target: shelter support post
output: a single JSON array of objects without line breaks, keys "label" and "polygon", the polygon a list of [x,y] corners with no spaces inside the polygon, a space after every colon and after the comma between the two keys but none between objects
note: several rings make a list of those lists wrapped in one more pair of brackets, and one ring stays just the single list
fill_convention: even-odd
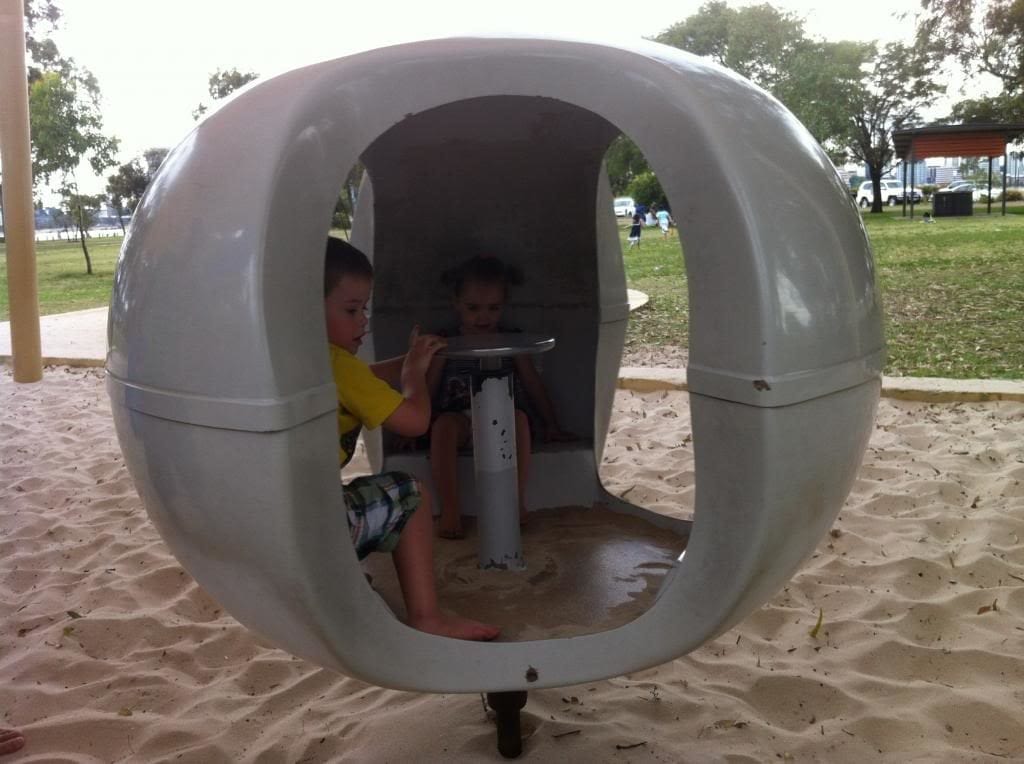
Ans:
[{"label": "shelter support post", "polygon": [[1006,216],[1007,189],[1007,163],[1008,165],[1006,149],[1004,147],[1002,170],[1002,184],[1001,207],[1002,216]]},{"label": "shelter support post", "polygon": [[988,156],[988,184],[987,207],[987,214],[991,214],[992,200],[992,164],[993,156]]},{"label": "shelter support post", "polygon": [[914,191],[916,184],[916,167],[914,163],[914,156],[912,150],[909,159],[911,166],[911,179],[909,195],[910,197],[910,218],[914,219],[914,203],[915,205]]},{"label": "shelter support post", "polygon": [[0,163],[3,169],[3,210],[6,251],[13,373],[16,382],[38,382],[42,377],[41,348],[34,240],[34,213],[32,203],[32,173],[30,153],[28,98],[25,58],[25,36],[22,0],[0,0],[0,50],[8,51],[0,59]]},{"label": "shelter support post", "polygon": [[906,161],[903,164],[903,217],[906,217]]}]

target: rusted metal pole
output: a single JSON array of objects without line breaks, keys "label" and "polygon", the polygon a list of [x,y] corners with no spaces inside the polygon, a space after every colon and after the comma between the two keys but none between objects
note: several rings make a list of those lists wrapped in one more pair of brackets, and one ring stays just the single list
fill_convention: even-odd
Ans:
[{"label": "rusted metal pole", "polygon": [[25,47],[24,8],[22,0],[0,0],[0,165],[3,171],[3,202],[13,374],[16,382],[38,382],[42,377],[41,348],[32,197],[32,177]]}]

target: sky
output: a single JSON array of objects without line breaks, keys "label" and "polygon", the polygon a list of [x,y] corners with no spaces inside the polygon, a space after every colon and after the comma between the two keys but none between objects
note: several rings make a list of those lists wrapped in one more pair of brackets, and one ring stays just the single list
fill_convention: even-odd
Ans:
[{"label": "sky", "polygon": [[[96,74],[102,93],[106,132],[120,138],[122,163],[153,147],[174,147],[195,126],[191,113],[201,101],[209,103],[207,80],[215,70],[235,68],[267,76],[312,63],[398,42],[479,33],[520,33],[621,42],[653,36],[696,12],[704,0],[678,0],[662,3],[610,2],[604,0],[517,0],[511,4],[461,0],[397,0],[348,3],[319,0],[291,0],[279,3],[254,3],[250,0],[140,0],[130,3],[101,3],[94,0],[62,0],[63,22],[55,37],[62,52]],[[832,40],[910,40],[919,0],[858,0],[854,3],[831,0],[773,0],[772,5],[803,18],[807,35]],[[78,173],[82,190],[100,191],[106,182]],[[730,2],[736,8],[750,3]]]}]

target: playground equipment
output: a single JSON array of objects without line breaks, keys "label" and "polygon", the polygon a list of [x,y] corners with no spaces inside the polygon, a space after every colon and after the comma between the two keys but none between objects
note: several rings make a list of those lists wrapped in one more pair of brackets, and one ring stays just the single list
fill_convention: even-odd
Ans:
[{"label": "playground equipment", "polygon": [[[846,497],[868,440],[879,390],[883,343],[870,249],[856,209],[825,153],[779,102],[730,71],[653,42],[624,48],[573,40],[473,38],[430,41],[376,50],[307,67],[256,84],[207,117],[168,157],[135,214],[117,271],[109,323],[108,389],[126,462],[155,524],[185,568],[239,620],[300,657],[378,685],[419,691],[513,693],[621,675],[676,658],[731,627],[776,592],[826,532]],[[430,327],[450,314],[436,274],[467,255],[487,251],[521,265],[529,280],[508,318],[526,331],[549,330],[558,343],[544,358],[543,375],[568,428],[584,438],[571,448],[538,455],[530,504],[607,500],[612,508],[670,525],[667,519],[607,496],[597,476],[628,314],[621,253],[602,157],[620,131],[638,143],[667,193],[685,253],[690,295],[689,381],[696,476],[695,519],[686,548],[648,611],[625,626],[576,638],[476,644],[420,633],[400,623],[367,585],[350,544],[338,484],[334,389],[328,365],[322,303],[323,243],[345,174],[360,160],[369,174],[355,213],[353,240],[376,264],[373,351],[381,357],[403,350],[411,317]],[[396,459],[376,443],[373,463]]]}]

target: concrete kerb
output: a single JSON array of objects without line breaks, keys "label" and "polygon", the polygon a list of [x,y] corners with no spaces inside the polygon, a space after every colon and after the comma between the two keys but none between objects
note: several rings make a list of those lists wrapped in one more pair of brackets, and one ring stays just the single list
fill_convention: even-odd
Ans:
[{"label": "concrete kerb", "polygon": [[[941,403],[953,402],[1024,401],[1024,381],[1012,380],[998,380],[927,378],[883,377],[882,396],[897,399]],[[651,392],[667,390],[678,390],[683,391],[688,389],[685,370],[666,368],[638,367],[622,367],[619,372],[618,388],[640,392]]]},{"label": "concrete kerb", "polygon": [[[102,307],[88,310],[42,317],[40,321],[42,338],[43,364],[47,366],[100,367],[105,365],[107,308]],[[1024,401],[1024,380],[996,380],[928,378],[883,377],[882,395],[890,398],[928,402]],[[685,369],[646,367],[622,367],[619,373],[618,388],[639,391],[688,390]],[[8,322],[0,322],[0,363],[11,364],[10,327]],[[631,306],[639,307],[647,296],[636,291],[629,295]]]}]

